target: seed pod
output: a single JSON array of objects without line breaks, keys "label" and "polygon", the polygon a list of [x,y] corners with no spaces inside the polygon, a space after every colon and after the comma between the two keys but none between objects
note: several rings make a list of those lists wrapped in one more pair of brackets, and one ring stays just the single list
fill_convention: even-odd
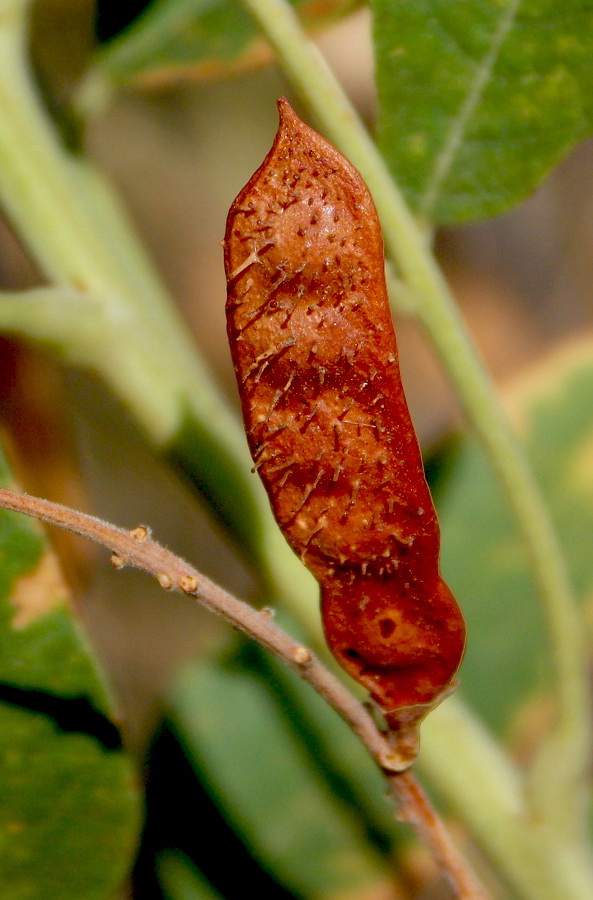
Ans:
[{"label": "seed pod", "polygon": [[438,572],[439,528],[400,379],[396,341],[386,293],[382,239],[375,207],[361,176],[337,150],[298,118],[286,100],[279,101],[280,126],[270,153],[230,207],[224,246],[228,286],[227,317],[229,341],[238,381],[247,436],[255,466],[267,490],[276,519],[287,540],[321,584],[323,622],[329,647],[345,670],[367,688],[394,728],[416,723],[449,689],[462,657],[465,629],[457,603]]}]

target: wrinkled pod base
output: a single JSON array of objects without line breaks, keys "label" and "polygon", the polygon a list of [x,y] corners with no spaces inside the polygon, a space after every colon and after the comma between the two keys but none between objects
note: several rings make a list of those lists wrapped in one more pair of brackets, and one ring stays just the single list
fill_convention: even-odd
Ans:
[{"label": "wrinkled pod base", "polygon": [[454,680],[464,648],[465,632],[455,597],[439,575],[433,587],[425,584],[406,590],[397,577],[377,578],[367,575],[354,578],[351,573],[346,580],[338,578],[322,586],[321,603],[324,628],[329,647],[339,663],[356,681],[365,686],[384,717],[393,742],[396,765],[392,759],[388,768],[405,768],[413,761],[418,749],[418,727],[423,718],[455,688]]}]

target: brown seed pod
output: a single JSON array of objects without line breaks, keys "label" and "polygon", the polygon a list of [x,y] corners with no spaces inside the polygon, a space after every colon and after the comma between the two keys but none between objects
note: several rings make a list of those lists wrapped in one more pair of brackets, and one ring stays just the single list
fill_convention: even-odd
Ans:
[{"label": "brown seed pod", "polygon": [[337,150],[296,116],[286,99],[279,102],[280,126],[270,153],[230,207],[224,246],[228,288],[227,315],[229,340],[240,391],[246,431],[255,466],[267,490],[277,520],[287,540],[321,584],[323,622],[329,646],[342,666],[369,690],[394,727],[417,720],[446,693],[462,658],[465,628],[457,603],[438,573],[439,529],[400,379],[396,341],[386,293],[382,239],[375,207],[361,176]]}]

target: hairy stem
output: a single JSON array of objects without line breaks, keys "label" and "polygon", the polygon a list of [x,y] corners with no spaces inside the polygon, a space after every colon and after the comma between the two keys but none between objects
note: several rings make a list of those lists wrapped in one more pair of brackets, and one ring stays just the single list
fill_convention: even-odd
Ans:
[{"label": "hairy stem", "polygon": [[544,743],[534,770],[533,798],[534,810],[572,829],[584,823],[583,785],[590,752],[589,701],[584,633],[561,550],[547,509],[522,449],[511,430],[489,378],[468,335],[443,276],[419,228],[376,147],[328,66],[305,34],[291,6],[284,0],[244,0],[275,50],[284,71],[315,116],[325,133],[359,169],[373,194],[382,224],[387,254],[395,264],[401,280],[414,298],[413,314],[420,321],[440,357],[465,412],[506,495],[524,541],[545,612],[556,675],[557,715],[554,729]]},{"label": "hairy stem", "polygon": [[399,805],[399,818],[413,825],[427,847],[431,850],[433,855],[447,875],[458,897],[470,900],[487,900],[486,894],[451,841],[450,836],[442,821],[437,818],[431,804],[418,781],[410,770],[388,776],[390,787]]},{"label": "hairy stem", "polygon": [[[129,531],[50,501],[0,488],[0,507],[25,514],[92,539],[112,552],[111,560],[116,569],[131,565],[155,577],[163,589],[181,591],[263,646],[301,676],[349,726],[384,773],[399,808],[399,818],[411,824],[434,855],[460,900],[485,900],[485,894],[410,770],[398,772],[401,762],[388,735],[381,732],[365,708],[330,671],[323,666],[309,648],[297,642],[276,625],[265,611],[259,612],[206,578],[186,561],[151,539],[149,527],[141,525]],[[462,705],[450,699],[432,713],[424,727],[433,733],[434,743],[442,742],[455,759],[453,766],[443,753],[427,752],[424,764],[443,786],[443,792],[481,836],[486,831],[485,845],[526,900],[591,900],[593,880],[590,863],[572,843],[569,836],[532,820],[524,804],[517,773],[485,734],[470,734],[479,727],[465,715]],[[477,757],[467,758],[467,745],[483,748]],[[450,785],[450,772],[456,772],[456,784]],[[453,729],[458,740],[450,742],[449,730]]]},{"label": "hairy stem", "polygon": [[461,900],[486,900],[486,896],[452,841],[444,826],[412,773],[399,771],[401,764],[387,737],[379,731],[370,714],[333,674],[322,665],[310,649],[296,642],[267,616],[233,596],[204,576],[184,560],[152,539],[147,526],[139,526],[129,532],[97,518],[46,500],[0,488],[0,506],[28,515],[92,539],[112,552],[111,560],[116,569],[131,565],[155,577],[164,590],[176,590],[196,598],[202,606],[219,616],[278,657],[308,682],[357,735],[389,780],[390,787],[399,806],[399,817],[413,826],[431,851]]}]

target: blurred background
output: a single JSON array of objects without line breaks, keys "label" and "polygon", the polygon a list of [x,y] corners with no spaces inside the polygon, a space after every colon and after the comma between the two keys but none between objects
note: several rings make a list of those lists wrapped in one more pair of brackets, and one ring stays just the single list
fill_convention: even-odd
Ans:
[{"label": "blurred background", "polygon": [[[260,64],[230,74],[190,72],[180,81],[163,77],[120,91],[91,125],[84,139],[89,155],[116,186],[144,242],[231,402],[238,406],[226,338],[224,315],[225,287],[220,243],[230,202],[267,153],[276,128],[276,98],[290,91],[273,64]],[[240,596],[248,597],[254,585],[227,545],[167,467],[154,458],[126,414],[97,382],[83,374],[64,370],[43,354],[3,341],[2,358],[4,393],[0,400],[2,416],[18,448],[21,477],[28,490],[83,508],[124,526],[150,522],[159,538]],[[517,210],[494,220],[440,231],[436,237],[437,252],[471,331],[488,366],[501,387],[556,344],[593,326],[593,140],[583,142]],[[130,743],[140,753],[157,720],[160,696],[175,669],[207,641],[212,623],[180,598],[165,596],[146,579],[131,572],[116,573],[78,540],[78,566],[67,563],[81,587],[82,614],[115,686]],[[54,103],[66,109],[97,41],[108,39],[146,4],[136,2],[95,8],[91,0],[42,0],[34,5],[32,49],[40,82]],[[456,403],[425,341],[414,324],[402,317],[397,323],[403,377],[415,424],[425,452],[429,453],[458,422]],[[318,36],[318,44],[372,131],[375,105],[369,12],[362,8]],[[3,289],[33,286],[39,280],[6,223],[0,230],[0,284]],[[237,140],[227,141],[230,119]],[[72,538],[56,537],[71,546]]]},{"label": "blurred background", "polygon": [[[230,400],[239,408],[226,340],[224,313],[225,289],[220,242],[229,205],[267,152],[276,128],[276,98],[290,92],[276,68],[262,59],[259,65],[243,66],[232,72],[196,71],[179,80],[166,76],[122,89],[89,127],[84,140],[89,155],[116,186],[148,250]],[[64,370],[43,353],[2,340],[0,414],[12,444],[19,477],[26,490],[83,509],[126,527],[150,523],[157,538],[238,595],[249,599],[255,583],[212,522],[166,465],[155,458],[123,409],[101,385],[85,374]],[[537,192],[512,213],[483,223],[443,230],[435,237],[439,257],[478,347],[501,389],[559,343],[593,328],[593,141],[588,140],[561,163]],[[166,595],[146,577],[128,570],[117,574],[102,554],[73,538],[56,535],[82,616],[113,686],[128,747],[142,760],[160,716],[166,689],[183,663],[220,639],[218,625],[182,598]],[[66,110],[97,42],[113,36],[146,3],[120,3],[116,11],[88,0],[41,0],[35,4],[32,50],[40,83],[57,108]],[[403,377],[420,440],[428,458],[459,423],[459,411],[429,347],[414,324],[402,317],[397,323]],[[320,47],[372,131],[375,105],[368,11],[361,9],[316,37]],[[21,289],[40,281],[7,224],[0,225],[0,289]],[[236,139],[229,143],[229,120]]]}]

